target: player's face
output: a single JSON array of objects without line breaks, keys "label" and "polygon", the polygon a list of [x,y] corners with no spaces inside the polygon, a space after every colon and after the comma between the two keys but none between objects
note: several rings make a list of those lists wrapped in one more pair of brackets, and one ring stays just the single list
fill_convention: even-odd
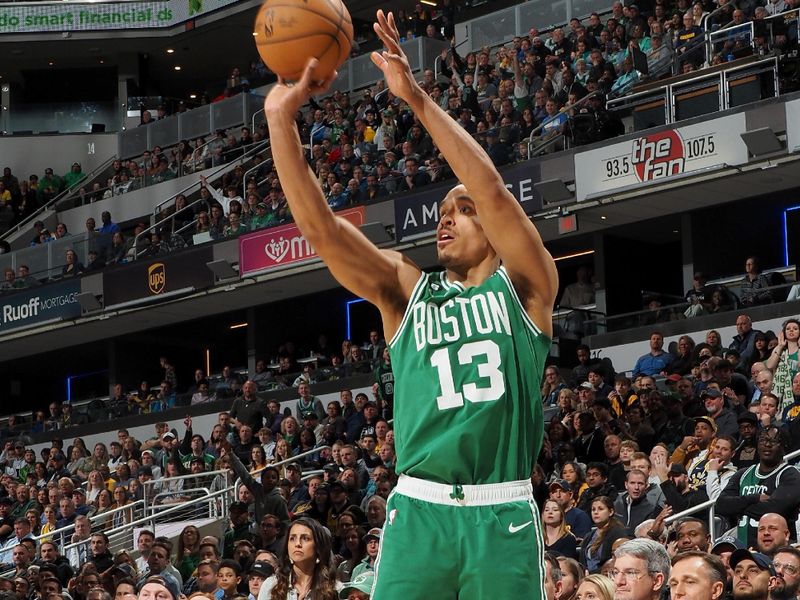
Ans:
[{"label": "player's face", "polygon": [[437,231],[437,252],[440,263],[446,267],[453,268],[460,266],[473,266],[478,264],[488,256],[494,256],[494,251],[489,244],[481,226],[473,200],[468,197],[466,189],[460,185],[452,189],[439,206],[440,219]]}]

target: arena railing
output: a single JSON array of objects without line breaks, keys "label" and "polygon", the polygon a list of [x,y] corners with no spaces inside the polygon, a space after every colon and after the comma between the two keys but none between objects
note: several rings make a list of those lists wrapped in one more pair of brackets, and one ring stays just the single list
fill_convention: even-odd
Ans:
[{"label": "arena railing", "polygon": [[[0,236],[0,240],[7,240],[17,233],[21,233],[23,229],[30,228],[35,221],[43,219],[43,214],[49,210],[53,209],[59,201],[67,197],[76,189],[80,186],[84,185],[86,181],[90,180],[108,168],[116,158],[116,156],[112,156],[99,165],[72,187],[64,190],[38,209],[33,213],[4,232]],[[12,246],[14,245],[12,240]]]},{"label": "arena railing", "polygon": [[117,154],[122,160],[143,154],[147,150],[156,146],[170,147],[182,140],[195,139],[209,135],[217,130],[235,127],[250,123],[252,114],[263,105],[264,97],[243,93],[221,101],[209,104],[141,126],[123,131],[118,134],[119,149]]},{"label": "arena railing", "polygon": [[[709,535],[712,542],[717,539],[716,531],[715,512],[716,500],[709,500],[689,508],[679,513],[672,515],[664,520],[665,524],[672,524],[690,516],[696,515],[708,510],[708,521]],[[800,457],[800,449],[785,455],[782,464],[789,464],[794,459]]]},{"label": "arena railing", "polygon": [[[161,491],[165,484],[169,485],[172,482],[184,482],[181,487],[188,491],[196,488],[191,486],[187,487],[185,483],[190,482],[199,481],[202,483],[213,480],[218,476],[226,477],[231,471],[225,469],[221,470],[207,471],[197,474],[190,473],[172,477],[163,477],[147,481],[142,484],[143,500],[145,514],[153,511],[156,499],[161,494],[166,493]],[[165,492],[174,495],[177,491]],[[222,489],[231,489],[231,486],[226,486]]]}]

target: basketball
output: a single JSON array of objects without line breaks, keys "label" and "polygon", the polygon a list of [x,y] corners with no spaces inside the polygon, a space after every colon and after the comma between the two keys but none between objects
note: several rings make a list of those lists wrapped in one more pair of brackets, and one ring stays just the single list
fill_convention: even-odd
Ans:
[{"label": "basketball", "polygon": [[345,61],[350,53],[353,36],[353,26],[349,13],[341,0],[264,0],[255,19],[254,37],[258,51],[267,67],[286,80],[299,80],[309,58],[314,57],[320,61],[316,71],[320,77],[329,75]]}]

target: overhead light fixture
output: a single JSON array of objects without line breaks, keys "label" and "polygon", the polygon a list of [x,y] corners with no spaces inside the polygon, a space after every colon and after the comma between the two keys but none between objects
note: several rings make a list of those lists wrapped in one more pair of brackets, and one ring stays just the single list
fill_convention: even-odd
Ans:
[{"label": "overhead light fixture", "polygon": [[239,273],[232,267],[231,263],[223,259],[221,259],[205,263],[218,280],[223,280],[237,278],[239,277]]},{"label": "overhead light fixture", "polygon": [[176,65],[175,67],[174,65],[174,69],[175,71],[179,71],[181,70],[181,66],[180,65]]},{"label": "overhead light fixture", "polygon": [[242,328],[247,327],[248,323],[246,322],[242,322],[244,323],[239,323],[233,324],[229,326],[229,329],[233,330]]},{"label": "overhead light fixture", "polygon": [[600,218],[602,220],[607,220],[607,216],[603,215],[601,215]]},{"label": "overhead light fixture", "polygon": [[765,127],[742,133],[740,135],[746,146],[750,154],[755,157],[777,152],[783,149],[782,144],[772,129],[768,127]]},{"label": "overhead light fixture", "polygon": [[190,94],[189,97],[191,99],[196,99],[197,97],[197,95],[195,94]]},{"label": "overhead light fixture", "polygon": [[437,2],[434,0],[420,0],[420,3],[427,5],[436,7],[437,6]]},{"label": "overhead light fixture", "polygon": [[165,50],[168,54],[172,54],[176,51],[174,49],[170,48],[169,48]]}]

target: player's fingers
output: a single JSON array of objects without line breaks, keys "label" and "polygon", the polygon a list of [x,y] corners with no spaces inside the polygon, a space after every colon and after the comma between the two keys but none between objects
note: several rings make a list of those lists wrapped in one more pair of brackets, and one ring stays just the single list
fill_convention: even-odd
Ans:
[{"label": "player's fingers", "polygon": [[396,22],[393,13],[390,13],[388,17],[387,22],[394,37],[398,42],[400,38],[399,30],[396,25]]},{"label": "player's fingers", "polygon": [[393,50],[393,41],[390,36],[386,28],[382,27],[377,23],[373,24],[373,28],[375,32],[385,47],[389,50]]},{"label": "player's fingers", "polygon": [[383,70],[388,63],[387,63],[386,59],[377,52],[372,52],[370,55],[372,61],[379,69]]},{"label": "player's fingers", "polygon": [[304,89],[311,89],[315,85],[313,75],[315,69],[319,61],[314,57],[310,57],[307,62],[301,77],[297,84]]}]

